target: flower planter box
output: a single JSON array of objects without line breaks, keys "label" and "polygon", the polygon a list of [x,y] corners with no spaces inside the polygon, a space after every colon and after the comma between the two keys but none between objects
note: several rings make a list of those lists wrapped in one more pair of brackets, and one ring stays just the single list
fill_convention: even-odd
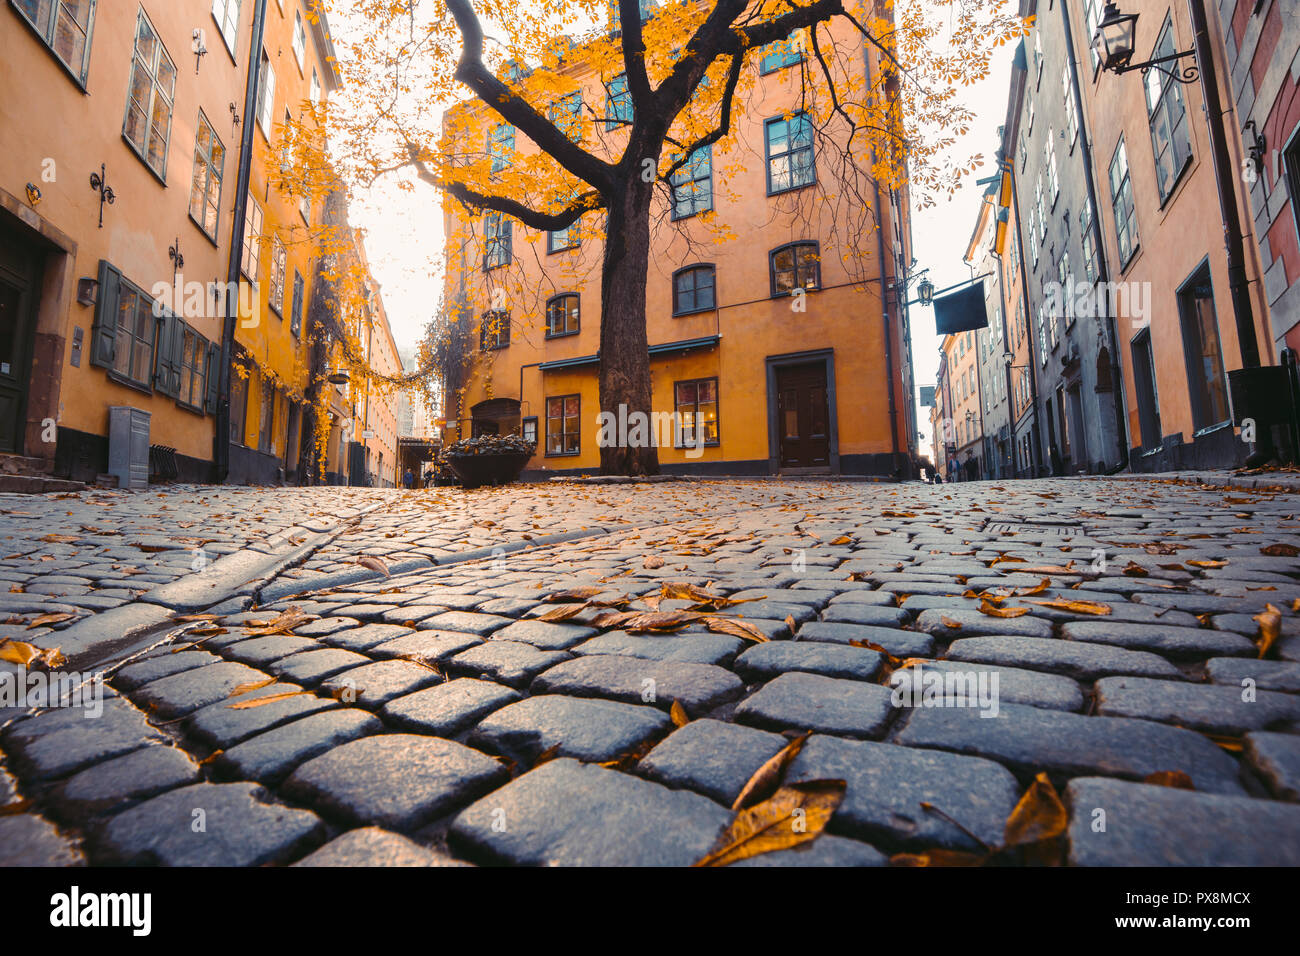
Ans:
[{"label": "flower planter box", "polygon": [[517,479],[530,458],[531,454],[524,452],[512,453],[487,453],[476,455],[448,455],[446,459],[459,478],[463,487],[470,488],[505,485],[513,482]]}]

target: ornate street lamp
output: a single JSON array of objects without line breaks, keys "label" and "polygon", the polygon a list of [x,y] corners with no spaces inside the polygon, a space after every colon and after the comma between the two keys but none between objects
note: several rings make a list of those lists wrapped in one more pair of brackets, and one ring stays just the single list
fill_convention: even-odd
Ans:
[{"label": "ornate street lamp", "polygon": [[[1121,12],[1114,0],[1109,0],[1092,39],[1092,46],[1100,61],[1102,69],[1119,75],[1134,70],[1140,70],[1144,75],[1152,68],[1178,82],[1188,84],[1196,81],[1199,76],[1194,49],[1180,52],[1138,63],[1131,63],[1135,48],[1135,31],[1138,14],[1126,14]],[[1194,62],[1180,71],[1163,68],[1160,64],[1176,61],[1191,56]]]},{"label": "ornate street lamp", "polygon": [[928,306],[932,304],[935,288],[933,283],[927,278],[922,280],[918,287],[918,300],[920,304]]}]

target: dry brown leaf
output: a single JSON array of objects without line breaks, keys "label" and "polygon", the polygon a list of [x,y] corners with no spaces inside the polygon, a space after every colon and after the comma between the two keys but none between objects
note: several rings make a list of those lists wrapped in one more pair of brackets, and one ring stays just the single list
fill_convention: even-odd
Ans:
[{"label": "dry brown leaf", "polygon": [[81,540],[78,536],[56,533],[52,533],[44,536],[39,540],[50,543],[75,543]]},{"label": "dry brown leaf", "polygon": [[981,867],[987,859],[987,855],[968,852],[936,848],[919,854],[909,853],[901,853],[891,856],[889,860],[890,866],[905,867]]},{"label": "dry brown leaf", "polygon": [[639,612],[608,610],[596,614],[591,620],[591,625],[602,629],[617,626],[637,616]]},{"label": "dry brown leaf", "polygon": [[1046,773],[1040,772],[1010,814],[1005,824],[1003,845],[1009,847],[1055,839],[1064,833],[1068,824],[1068,814]]},{"label": "dry brown leaf", "polygon": [[800,752],[812,731],[806,731],[790,741],[756,771],[746,783],[730,807],[732,811],[739,811],[769,798],[783,783],[786,770]]},{"label": "dry brown leaf", "polygon": [[1017,569],[1017,573],[1046,575],[1059,574],[1075,574],[1079,573],[1072,568],[1074,563],[1072,560],[1067,566],[1054,565],[1034,566]]},{"label": "dry brown leaf", "polygon": [[14,663],[26,668],[36,665],[51,669],[66,663],[66,659],[59,648],[42,649],[28,643],[5,638],[0,640],[0,660]]},{"label": "dry brown leaf", "polygon": [[960,630],[963,626],[961,622],[952,619],[945,615],[941,615],[941,623],[948,628],[955,630]]},{"label": "dry brown leaf", "polygon": [[542,751],[533,762],[533,766],[535,767],[554,759],[559,755],[560,747],[558,743]]},{"label": "dry brown leaf", "polygon": [[1227,565],[1229,561],[1223,560],[1187,560],[1185,564],[1200,568],[1219,568]]},{"label": "dry brown leaf", "polygon": [[754,625],[746,621],[733,618],[705,617],[704,622],[708,630],[717,633],[722,633],[759,643],[768,642],[768,638]]},{"label": "dry brown leaf", "polygon": [[703,617],[699,613],[686,611],[636,613],[630,618],[623,622],[624,629],[631,633],[646,632],[667,632],[677,630]]},{"label": "dry brown leaf", "polygon": [[1244,741],[1242,738],[1229,735],[1209,733],[1203,735],[1224,750],[1231,753],[1239,753],[1243,751],[1244,745]]},{"label": "dry brown leaf", "polygon": [[1289,544],[1278,543],[1265,546],[1260,548],[1260,553],[1267,556],[1272,556],[1295,557],[1300,556],[1300,548]]},{"label": "dry brown leaf", "polygon": [[391,576],[386,563],[381,559],[377,557],[367,555],[356,558],[355,563],[370,570],[380,573],[386,578]]},{"label": "dry brown leaf", "polygon": [[1188,790],[1196,790],[1193,781],[1184,771],[1160,771],[1148,775],[1143,779],[1143,783]]},{"label": "dry brown leaf", "polygon": [[676,727],[683,727],[691,721],[680,701],[674,700],[670,708],[670,718]]},{"label": "dry brown leaf", "polygon": [[1028,609],[1023,607],[1001,608],[995,606],[987,599],[982,599],[979,607],[979,611],[986,615],[999,618],[1013,618],[1022,616],[1028,613]]},{"label": "dry brown leaf", "polygon": [[550,603],[584,602],[602,592],[603,588],[596,586],[584,586],[555,592],[545,597],[543,602]]},{"label": "dry brown leaf", "polygon": [[1043,577],[1037,585],[1030,587],[1018,589],[1014,592],[1014,596],[1032,596],[1043,592],[1051,585],[1051,578]]},{"label": "dry brown leaf", "polygon": [[224,750],[216,750],[203,759],[198,762],[197,766],[202,767],[208,765],[220,757],[224,752]]},{"label": "dry brown leaf", "polygon": [[545,622],[557,622],[566,620],[574,617],[586,609],[587,603],[575,603],[573,604],[565,604],[554,607],[535,617],[534,620]]},{"label": "dry brown leaf", "polygon": [[247,693],[276,683],[276,678],[267,678],[259,681],[251,681],[238,684],[226,697],[237,697]]},{"label": "dry brown leaf", "polygon": [[40,615],[27,624],[27,629],[31,629],[46,625],[58,623],[72,619],[76,616],[71,613],[50,613]]},{"label": "dry brown leaf", "polygon": [[1265,605],[1265,610],[1252,618],[1259,626],[1259,636],[1256,642],[1259,649],[1258,658],[1263,659],[1269,653],[1280,635],[1282,619],[1280,610],[1270,603]]},{"label": "dry brown leaf", "polygon": [[1147,569],[1133,561],[1130,560],[1121,571],[1122,575],[1133,577],[1148,577],[1150,572]]},{"label": "dry brown leaf", "polygon": [[263,696],[249,700],[235,702],[227,705],[227,709],[243,710],[256,708],[286,699],[303,695],[311,695],[310,691],[298,690]]},{"label": "dry brown leaf", "polygon": [[1110,615],[1112,611],[1111,607],[1105,603],[1081,600],[1048,600],[1038,599],[1031,602],[1042,606],[1076,613],[1100,616]]},{"label": "dry brown leaf", "polygon": [[295,627],[310,621],[314,618],[300,611],[295,607],[290,607],[278,615],[275,619],[268,621],[247,622],[243,625],[248,635],[260,637],[286,634]]},{"label": "dry brown leaf", "polygon": [[694,865],[698,867],[723,866],[762,854],[791,848],[813,840],[823,831],[843,799],[846,787],[844,780],[815,780],[782,787],[768,800],[740,811],[723,833],[714,849]]},{"label": "dry brown leaf", "polygon": [[846,535],[842,535],[829,542],[832,546],[851,544],[853,543],[853,539]]}]

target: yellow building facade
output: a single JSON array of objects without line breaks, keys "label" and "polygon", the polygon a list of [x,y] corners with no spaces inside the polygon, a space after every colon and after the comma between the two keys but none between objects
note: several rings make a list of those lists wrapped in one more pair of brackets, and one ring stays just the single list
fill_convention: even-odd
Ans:
[{"label": "yellow building facade", "polygon": [[[800,111],[802,57],[792,49],[754,54],[758,78],[733,117],[730,137],[683,168],[652,230],[646,305],[653,411],[662,424],[650,423],[664,473],[731,474],[856,474],[888,479],[912,474],[917,436],[905,301],[899,279],[911,253],[906,191],[875,187],[869,228],[850,234],[826,194],[835,190],[831,162],[814,143]],[[578,224],[563,233],[542,233],[491,215],[473,221],[451,200],[444,204],[449,245],[446,299],[450,315],[473,327],[469,372],[446,383],[445,441],[482,433],[519,434],[538,443],[525,478],[593,472],[599,468],[601,440],[633,439],[636,421],[602,417],[598,386],[603,242]],[[574,47],[560,73],[579,88],[572,129],[598,154],[605,139],[616,157],[618,142],[601,119],[619,108],[617,78],[598,74]],[[452,123],[485,134],[484,150],[523,160],[537,146],[478,105],[465,106]],[[859,37],[855,62],[876,71],[876,51],[862,51]]]}]

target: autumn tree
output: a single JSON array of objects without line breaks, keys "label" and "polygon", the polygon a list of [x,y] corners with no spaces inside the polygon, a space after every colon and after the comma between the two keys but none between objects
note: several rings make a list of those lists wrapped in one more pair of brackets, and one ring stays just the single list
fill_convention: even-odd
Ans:
[{"label": "autumn tree", "polygon": [[[581,224],[584,239],[599,237],[601,290],[599,387],[601,410],[652,411],[645,303],[655,215],[673,201],[673,179],[705,146],[745,154],[736,161],[753,161],[753,146],[733,142],[733,120],[756,81],[759,58],[775,44],[796,44],[801,55],[800,110],[810,116],[819,159],[832,173],[814,194],[792,198],[802,215],[831,215],[843,229],[846,257],[869,258],[878,188],[909,188],[917,205],[954,188],[980,161],[953,159],[949,150],[972,121],[956,97],[959,87],[987,76],[993,48],[1021,34],[1026,26],[1004,0],[912,0],[896,10],[890,0],[721,0],[655,4],[637,0],[337,0],[360,27],[342,61],[351,95],[336,125],[336,144],[353,181],[365,182],[406,167],[460,205],[480,235],[448,235],[449,250],[492,242],[480,225],[512,221],[532,231],[556,233]],[[601,472],[634,475],[658,473],[656,448],[601,447]],[[469,294],[463,294],[445,321],[460,322]],[[725,223],[712,223],[715,241],[728,241]],[[493,140],[492,130],[508,126],[512,141]],[[527,139],[528,150],[513,143],[515,131]]]}]

